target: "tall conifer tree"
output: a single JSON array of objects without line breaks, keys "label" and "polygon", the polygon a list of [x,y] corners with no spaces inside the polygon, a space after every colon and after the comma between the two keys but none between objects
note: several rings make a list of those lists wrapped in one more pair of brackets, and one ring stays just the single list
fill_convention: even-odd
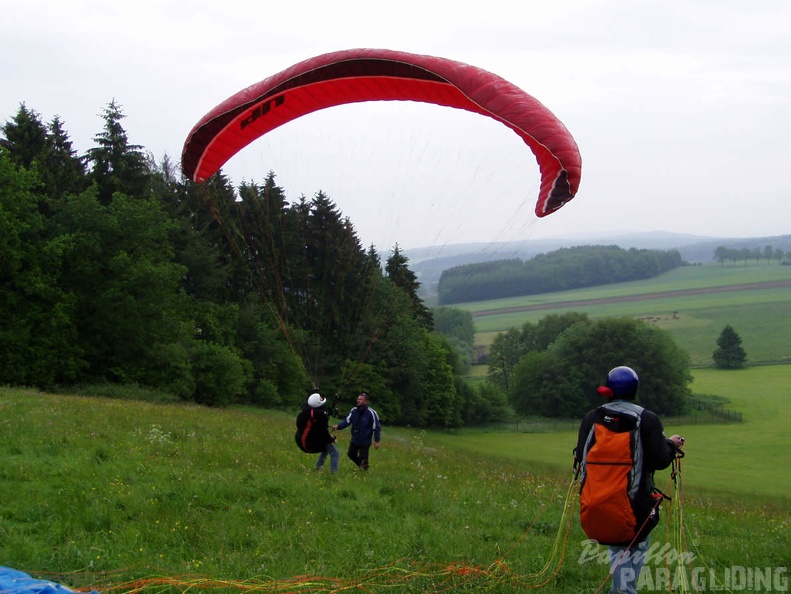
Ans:
[{"label": "tall conifer tree", "polygon": [[150,187],[149,167],[142,146],[130,143],[121,122],[126,117],[123,113],[121,105],[112,100],[104,110],[102,117],[104,121],[104,129],[93,139],[97,146],[87,151],[87,160],[92,164],[91,177],[96,182],[99,192],[99,200],[105,205],[111,203],[113,192],[122,192],[131,197],[145,197]]},{"label": "tall conifer tree", "polygon": [[409,259],[402,253],[398,244],[396,244],[385,265],[385,273],[389,279],[409,296],[413,305],[414,318],[425,328],[429,330],[433,330],[433,318],[431,312],[423,303],[418,294],[420,286],[416,273],[408,268]]},{"label": "tall conifer tree", "polygon": [[744,367],[747,358],[746,353],[742,346],[742,339],[731,325],[726,325],[721,332],[717,340],[717,349],[713,352],[712,357],[716,367],[724,369],[736,369]]}]

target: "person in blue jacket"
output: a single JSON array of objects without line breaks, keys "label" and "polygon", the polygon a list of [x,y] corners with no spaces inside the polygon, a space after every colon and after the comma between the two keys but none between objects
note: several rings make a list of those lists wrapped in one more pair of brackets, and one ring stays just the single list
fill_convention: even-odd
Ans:
[{"label": "person in blue jacket", "polygon": [[365,393],[361,393],[357,399],[357,404],[341,422],[331,428],[336,431],[351,426],[351,439],[347,455],[359,468],[365,470],[369,469],[369,450],[372,443],[375,449],[379,449],[381,437],[381,424],[377,412],[369,406],[369,396]]}]

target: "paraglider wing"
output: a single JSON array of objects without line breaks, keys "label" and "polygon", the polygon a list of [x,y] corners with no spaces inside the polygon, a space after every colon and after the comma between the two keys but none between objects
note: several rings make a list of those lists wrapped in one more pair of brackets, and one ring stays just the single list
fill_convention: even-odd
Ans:
[{"label": "paraglider wing", "polygon": [[[33,578],[27,573],[8,567],[0,566],[0,593],[5,594],[74,594],[76,591],[63,585],[47,580]],[[98,594],[97,590],[91,590],[91,594]]]},{"label": "paraglider wing", "polygon": [[572,199],[578,190],[581,174],[581,157],[575,141],[561,121],[541,103],[518,87],[493,73],[459,62],[442,58],[381,49],[354,49],[325,54],[298,63],[235,94],[206,114],[190,132],[182,151],[182,171],[187,178],[201,183],[212,175],[240,150],[259,137],[292,120],[321,109],[356,102],[397,100],[422,102],[466,110],[498,120],[518,134],[535,154],[541,175],[541,185],[535,212],[540,217],[550,214]]}]

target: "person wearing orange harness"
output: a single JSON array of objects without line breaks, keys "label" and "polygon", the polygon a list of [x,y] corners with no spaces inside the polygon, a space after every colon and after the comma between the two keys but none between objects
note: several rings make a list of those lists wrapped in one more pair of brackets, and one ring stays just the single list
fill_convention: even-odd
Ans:
[{"label": "person wearing orange harness", "polygon": [[661,421],[655,413],[634,403],[639,385],[638,374],[631,367],[619,366],[609,372],[606,384],[596,391],[609,401],[586,414],[580,426],[575,454],[575,464],[581,471],[580,517],[582,525],[588,537],[608,546],[612,580],[611,593],[636,593],[636,583],[644,563],[651,531],[658,521],[658,506],[654,486],[654,472],[669,467],[685,441],[678,434],[666,439]]}]

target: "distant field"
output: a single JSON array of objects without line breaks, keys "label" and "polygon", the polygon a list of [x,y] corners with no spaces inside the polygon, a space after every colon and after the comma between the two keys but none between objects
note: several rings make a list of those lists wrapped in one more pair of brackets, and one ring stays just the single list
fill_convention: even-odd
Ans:
[{"label": "distant field", "polygon": [[[722,424],[678,425],[671,418],[663,421],[668,435],[679,433],[687,438],[686,455],[683,465],[686,469],[686,484],[690,493],[733,493],[788,498],[791,491],[791,480],[786,473],[791,464],[791,452],[788,447],[787,427],[791,414],[791,401],[788,397],[788,387],[791,383],[791,365],[777,365],[730,371],[711,369],[694,370],[693,393],[715,395],[728,398],[727,409],[742,412],[744,423]],[[576,428],[568,429],[564,423],[558,423],[558,429],[541,432],[513,432],[469,430],[452,433],[431,433],[431,440],[446,447],[529,463],[542,470],[571,468],[572,450],[576,441]],[[666,481],[669,473],[663,472],[661,477],[660,481]]]},{"label": "distant field", "polygon": [[[740,335],[750,363],[791,362],[791,287],[757,288],[744,287],[756,283],[791,282],[791,267],[778,265],[738,266],[713,264],[708,265],[684,267],[652,279],[572,291],[455,305],[473,314],[477,333],[476,342],[480,345],[488,345],[496,334],[529,322],[535,323],[547,314],[575,311],[587,313],[591,318],[626,316],[647,319],[669,332],[680,346],[689,352],[694,365],[711,365],[711,354],[716,347],[716,340],[725,324],[730,324]],[[671,292],[707,290],[712,291],[683,295]],[[537,306],[542,309],[522,311],[518,309]],[[742,290],[724,290],[725,286]],[[623,301],[631,296],[635,299]]]}]

